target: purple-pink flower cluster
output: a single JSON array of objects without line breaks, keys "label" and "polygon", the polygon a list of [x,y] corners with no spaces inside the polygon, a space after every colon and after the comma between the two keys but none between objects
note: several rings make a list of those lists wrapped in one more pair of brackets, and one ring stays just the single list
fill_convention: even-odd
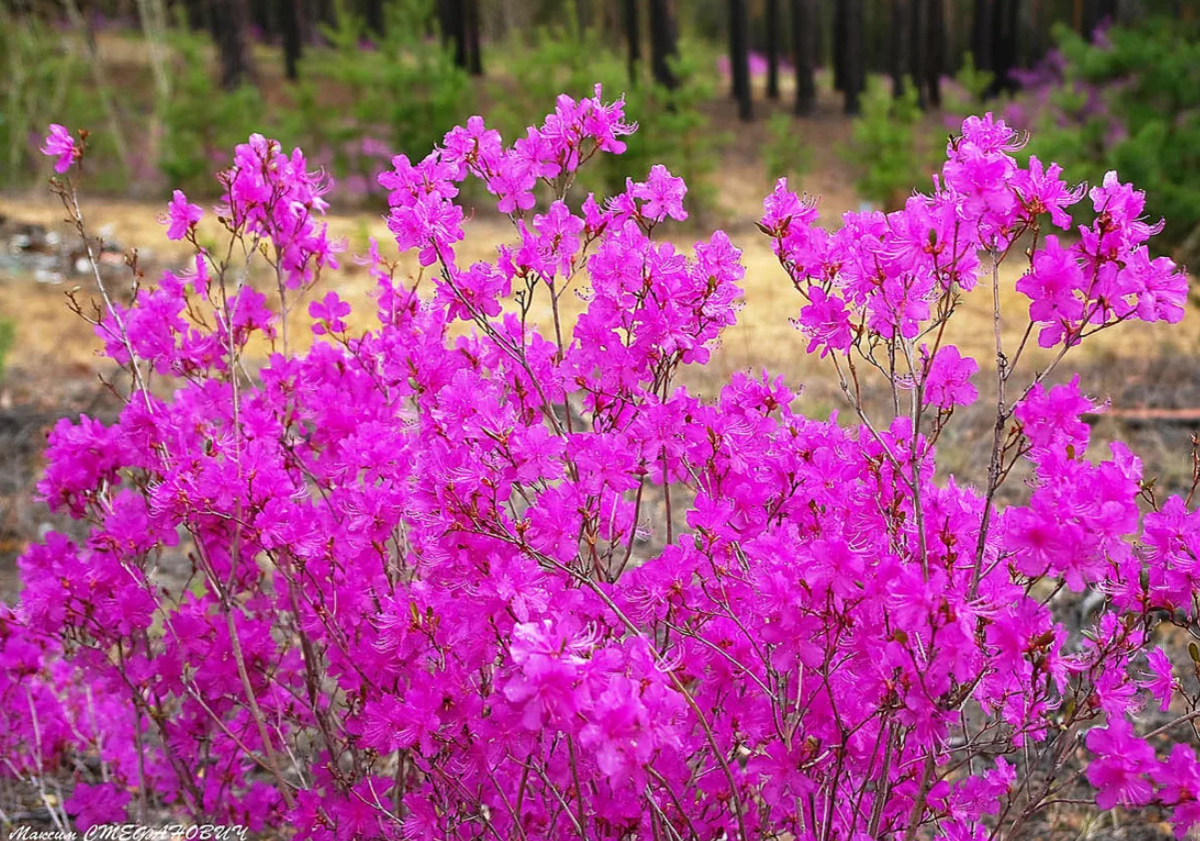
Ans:
[{"label": "purple-pink flower cluster", "polygon": [[[1200,516],[1180,497],[1146,508],[1140,463],[1124,445],[1088,459],[1090,397],[1020,368],[1021,351],[1001,353],[992,373],[943,339],[961,296],[996,282],[994,267],[1022,241],[1032,243],[1022,289],[1042,345],[1063,351],[1120,320],[1179,320],[1187,285],[1171,263],[1146,259],[1140,194],[1113,178],[1092,192],[1097,221],[1060,242],[1039,233],[1080,195],[1054,166],[1016,166],[1011,132],[990,117],[967,120],[931,195],[914,195],[900,212],[849,214],[836,232],[816,226],[816,208],[778,184],[760,224],[802,298],[798,321],[813,351],[831,357],[858,421],[815,421],[795,411],[797,392],[775,377],[737,373],[712,400],[676,384],[682,365],[703,365],[739,309],[740,249],[720,230],[685,251],[655,237],[665,220],[686,218],[684,182],[659,165],[617,195],[571,203],[572,174],[595,153],[619,153],[631,127],[598,90],[591,100],[559,99],[555,112],[510,145],[475,117],[416,165],[401,155],[382,178],[400,259],[386,260],[374,242],[366,265],[377,288],[378,326],[355,333],[349,305],[330,290],[307,305],[317,342],[304,353],[289,349],[280,317],[337,259],[321,221],[325,181],[261,136],[238,148],[220,214],[244,254],[270,253],[277,306],[221,257],[198,248],[195,261],[101,322],[106,351],[120,366],[172,376],[174,391],[136,389],[114,423],[63,420],[50,435],[42,498],[86,524],[86,539],[51,534],[22,557],[23,598],[0,613],[1,773],[36,787],[58,771],[76,780],[65,808],[80,825],[126,819],[146,801],[198,818],[293,830],[316,841],[380,838],[979,839],[1016,828],[1061,794],[1076,761],[1102,807],[1167,806],[1181,832],[1200,822],[1200,765],[1185,744],[1162,756],[1146,737],[1145,709],[1186,711],[1161,625],[1194,621]],[[937,479],[935,441],[955,412],[997,387],[999,416],[986,488]],[[473,266],[455,259],[467,215],[457,200],[464,179],[477,178],[513,220],[514,240]],[[1087,588],[1105,597],[1081,636],[1052,610],[1054,593]],[[1030,465],[1032,490],[1024,501],[1001,508],[994,493],[1017,461]],[[872,372],[892,392],[891,412],[872,416],[859,385]],[[169,235],[185,236],[200,212],[178,193],[168,209]],[[277,344],[268,364],[252,374],[241,352],[255,335]],[[554,325],[540,330],[529,316],[535,295],[547,299]],[[558,310],[568,290],[587,302],[573,325]]]}]

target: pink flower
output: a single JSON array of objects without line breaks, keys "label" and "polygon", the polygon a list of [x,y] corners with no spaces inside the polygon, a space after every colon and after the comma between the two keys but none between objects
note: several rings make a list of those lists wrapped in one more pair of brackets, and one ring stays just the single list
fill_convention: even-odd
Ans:
[{"label": "pink flower", "polygon": [[645,202],[642,208],[642,213],[646,218],[656,221],[669,217],[679,221],[687,220],[689,214],[684,210],[682,202],[687,190],[683,178],[675,177],[662,165],[656,165],[652,167],[646,182],[633,185],[632,196]]},{"label": "pink flower", "polygon": [[1172,672],[1172,663],[1160,646],[1147,655],[1149,667],[1153,676],[1148,680],[1142,682],[1142,686],[1149,690],[1154,697],[1160,702],[1160,711],[1165,712],[1169,709],[1175,684]]},{"label": "pink flower", "polygon": [[174,241],[182,239],[195,224],[199,222],[203,215],[203,209],[197,205],[189,203],[184,193],[179,190],[174,190],[172,199],[168,205],[166,221],[168,225],[167,238]]},{"label": "pink flower", "polygon": [[926,401],[942,409],[948,409],[954,406],[968,406],[978,398],[978,391],[970,382],[971,378],[978,370],[978,365],[973,358],[962,356],[955,346],[945,346],[938,351],[930,364],[926,381]]},{"label": "pink flower", "polygon": [[77,829],[84,833],[94,825],[123,822],[127,817],[127,806],[131,799],[129,791],[119,787],[114,783],[104,783],[96,785],[81,783],[76,785],[71,797],[67,799],[63,805],[67,812],[74,817]]},{"label": "pink flower", "polygon": [[327,333],[340,333],[345,331],[347,326],[344,317],[350,314],[351,308],[349,304],[341,300],[336,292],[330,290],[321,301],[313,301],[309,304],[308,311],[309,315],[317,321],[312,328],[314,335],[323,335]]},{"label": "pink flower", "polygon": [[58,157],[55,166],[55,171],[60,174],[65,173],[79,155],[79,151],[75,145],[74,140],[66,128],[59,124],[51,124],[43,145],[40,149],[41,153],[49,157]]},{"label": "pink flower", "polygon": [[1083,197],[1085,186],[1081,185],[1070,190],[1060,178],[1062,167],[1052,163],[1047,169],[1036,156],[1031,156],[1028,170],[1020,170],[1013,176],[1013,186],[1031,217],[1044,213],[1049,213],[1053,224],[1063,229],[1070,228],[1071,220],[1065,209],[1077,203]]},{"label": "pink flower", "polygon": [[810,303],[802,308],[798,323],[800,327],[811,339],[807,352],[811,353],[820,347],[822,359],[832,350],[844,351],[850,347],[853,336],[849,313],[846,311],[845,304],[840,298],[830,295],[818,287],[813,287],[810,291]]},{"label": "pink flower", "polygon": [[1080,418],[1084,413],[1093,410],[1095,404],[1081,393],[1077,374],[1069,384],[1057,385],[1048,390],[1040,383],[1033,387],[1026,398],[1014,408],[1014,415],[1023,425],[1025,433],[1034,447],[1061,447],[1074,446],[1077,451],[1086,447],[1090,435],[1088,425]]},{"label": "pink flower", "polygon": [[1087,747],[1097,756],[1088,766],[1086,774],[1090,783],[1098,789],[1097,804],[1104,809],[1111,809],[1119,804],[1127,808],[1135,808],[1146,805],[1154,794],[1148,776],[1155,768],[1155,753],[1151,746],[1135,736],[1129,723],[1122,718],[1109,723],[1108,727],[1091,729],[1086,738]]}]

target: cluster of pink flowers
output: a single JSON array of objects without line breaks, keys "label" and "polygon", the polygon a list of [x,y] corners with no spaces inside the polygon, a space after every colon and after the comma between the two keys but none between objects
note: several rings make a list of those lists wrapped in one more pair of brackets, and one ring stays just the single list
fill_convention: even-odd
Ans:
[{"label": "cluster of pink flowers", "polygon": [[[65,774],[77,783],[66,807],[80,825],[128,818],[149,801],[206,820],[295,828],[301,838],[688,839],[979,839],[1014,834],[1050,802],[1073,797],[1080,767],[1103,808],[1169,807],[1181,832],[1200,822],[1200,766],[1190,746],[1159,755],[1145,712],[1175,707],[1178,727],[1193,714],[1160,641],[1162,627],[1194,621],[1200,517],[1178,497],[1148,507],[1138,458],[1118,444],[1107,459],[1086,459],[1092,403],[1079,386],[1023,375],[1021,348],[998,350],[995,382],[941,337],[962,295],[998,276],[992,267],[1029,241],[1029,331],[1060,356],[1093,332],[1127,320],[1179,320],[1187,283],[1169,262],[1148,259],[1140,194],[1112,177],[1091,193],[1098,217],[1068,245],[1040,235],[1044,219],[1082,197],[1054,167],[1017,167],[1011,131],[989,118],[967,120],[933,189],[894,214],[849,214],[835,233],[816,226],[816,208],[778,185],[760,223],[804,301],[797,324],[836,369],[858,422],[816,421],[794,411],[798,392],[768,375],[737,374],[712,401],[675,384],[681,365],[702,365],[739,308],[740,252],[721,231],[684,253],[655,237],[661,222],[684,218],[685,184],[661,166],[606,201],[589,195],[574,211],[567,193],[576,168],[598,152],[618,153],[631,126],[599,93],[578,102],[563,96],[547,120],[508,147],[476,117],[417,165],[401,155],[384,177],[400,262],[370,252],[379,324],[355,333],[349,305],[331,291],[310,302],[314,346],[294,353],[279,318],[336,263],[322,223],[324,181],[261,136],[238,148],[221,211],[233,248],[207,252],[98,324],[108,352],[138,382],[116,423],[62,421],[50,436],[42,496],[89,526],[86,541],[51,535],[22,558],[23,599],[0,615],[0,753],[13,758],[0,772],[42,787]],[[985,489],[937,480],[935,441],[956,410],[998,390],[996,437]],[[512,218],[515,238],[492,261],[460,266],[453,249],[465,236],[458,184],[477,177]],[[1106,598],[1082,634],[1072,634],[1053,611],[1058,592],[1087,588]],[[270,244],[279,306],[247,284],[242,263]],[[999,508],[994,494],[1018,459],[1032,464],[1032,492],[1023,504]],[[170,236],[190,236],[200,211],[177,194],[167,215]],[[892,391],[891,412],[873,416],[859,385],[871,374]],[[256,335],[276,347],[265,368],[248,372],[242,349]],[[573,328],[558,313],[568,291],[588,301]],[[548,300],[554,331],[532,325],[535,297]],[[151,371],[172,377],[171,389],[143,386]]]}]

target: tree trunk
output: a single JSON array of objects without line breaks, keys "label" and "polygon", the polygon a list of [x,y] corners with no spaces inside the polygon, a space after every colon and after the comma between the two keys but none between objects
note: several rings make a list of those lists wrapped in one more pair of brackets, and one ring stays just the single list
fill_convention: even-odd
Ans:
[{"label": "tree trunk", "polygon": [[766,0],[766,49],[768,66],[767,97],[776,101],[779,97],[779,76],[778,72],[779,58],[779,13],[778,0]]},{"label": "tree trunk", "polygon": [[673,9],[673,0],[650,0],[650,13],[649,17],[652,60],[652,71],[656,82],[671,90],[678,86],[678,81],[669,63],[677,56],[677,40]]},{"label": "tree trunk", "polygon": [[928,89],[928,100],[931,107],[940,109],[942,101],[940,84],[945,62],[946,40],[945,11],[944,0],[929,0],[928,21],[928,33],[926,41],[927,60],[926,65],[926,82]]},{"label": "tree trunk", "polygon": [[233,90],[246,82],[254,82],[257,76],[254,65],[248,30],[249,15],[245,0],[212,0],[213,9],[212,28],[219,55],[221,86],[226,90]]},{"label": "tree trunk", "polygon": [[733,95],[738,104],[739,118],[745,122],[753,121],[753,114],[747,42],[747,30],[746,7],[744,0],[729,0],[730,20],[730,55]]},{"label": "tree trunk", "polygon": [[916,92],[919,107],[924,110],[927,106],[927,99],[925,87],[925,66],[927,46],[927,16],[928,7],[927,0],[910,0],[911,30],[910,42],[911,46],[909,69],[912,84]]},{"label": "tree trunk", "polygon": [[846,35],[846,19],[844,3],[839,0],[835,0],[833,14],[833,35],[832,64],[834,89],[839,92],[845,92],[844,46]]},{"label": "tree trunk", "polygon": [[299,0],[279,0],[279,18],[282,31],[283,52],[285,63],[285,72],[287,80],[296,81],[299,77],[298,65],[302,55],[302,44]]},{"label": "tree trunk", "polygon": [[210,28],[209,18],[210,16],[210,10],[204,0],[184,0],[184,5],[189,29],[193,31],[203,31]]},{"label": "tree trunk", "polygon": [[628,75],[631,83],[636,83],[638,75],[638,66],[641,58],[640,25],[638,4],[637,0],[624,0],[624,22],[628,51]]},{"label": "tree trunk", "polygon": [[994,78],[991,92],[1011,91],[1016,88],[1010,72],[1015,63],[1019,14],[1019,0],[993,0],[994,21],[992,30],[993,38],[992,53]]},{"label": "tree trunk", "polygon": [[268,0],[248,0],[251,21],[260,38],[268,38],[272,33],[273,28],[271,24],[269,4]]},{"label": "tree trunk", "polygon": [[910,15],[906,5],[914,0],[891,0],[890,66],[890,72],[893,98],[899,99],[903,95],[905,71],[907,63],[906,48],[909,42],[908,26],[910,22]]},{"label": "tree trunk", "polygon": [[994,15],[993,4],[998,0],[975,0],[975,9],[972,33],[972,51],[976,68],[983,70],[993,70],[994,66],[992,51],[992,31],[994,24]]},{"label": "tree trunk", "polygon": [[438,16],[442,34],[443,43],[448,44],[453,43],[454,49],[454,61],[456,65],[464,70],[468,70],[468,53],[465,5],[466,0],[438,0]]},{"label": "tree trunk", "polygon": [[815,88],[813,76],[813,60],[815,41],[814,35],[817,20],[813,6],[813,0],[791,0],[791,14],[794,68],[796,77],[796,95],[795,110],[798,115],[807,115],[811,113],[815,104]]},{"label": "tree trunk", "polygon": [[468,55],[467,68],[470,74],[474,76],[483,76],[481,45],[481,27],[479,7],[479,0],[465,0],[465,35],[466,47]]},{"label": "tree trunk", "polygon": [[843,19],[843,39],[838,48],[843,57],[840,62],[843,74],[843,91],[845,98],[845,113],[849,115],[858,115],[861,111],[861,95],[865,87],[865,77],[863,47],[863,0],[842,0],[838,5],[842,9]]},{"label": "tree trunk", "polygon": [[383,0],[365,0],[365,21],[368,31],[377,36],[383,36],[385,33],[385,24],[384,5]]}]

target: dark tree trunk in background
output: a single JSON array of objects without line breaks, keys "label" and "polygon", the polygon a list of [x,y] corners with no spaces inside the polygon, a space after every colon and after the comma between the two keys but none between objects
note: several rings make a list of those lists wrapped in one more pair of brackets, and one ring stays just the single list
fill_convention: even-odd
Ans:
[{"label": "dark tree trunk in background", "polygon": [[184,5],[189,28],[194,31],[203,31],[210,28],[209,15],[210,10],[204,0],[184,0]]},{"label": "dark tree trunk in background", "polygon": [[927,37],[926,42],[927,58],[925,72],[929,104],[934,108],[940,108],[942,103],[940,82],[945,63],[946,41],[945,9],[944,0],[929,0]]},{"label": "dark tree trunk in background", "polygon": [[1019,15],[1019,0],[993,0],[993,34],[992,55],[993,65],[992,70],[995,75],[992,86],[992,94],[1004,91],[1011,91],[1015,89],[1015,83],[1011,76],[1011,71],[1015,64]]},{"label": "dark tree trunk in background", "polygon": [[980,69],[987,70],[993,70],[992,43],[992,30],[994,19],[993,4],[998,0],[975,0],[975,6],[972,31],[971,49],[973,53],[975,66]]},{"label": "dark tree trunk in background", "polygon": [[300,0],[278,0],[278,15],[281,29],[285,67],[285,72],[287,80],[296,81],[299,77],[298,65],[302,54],[302,30],[300,18]]},{"label": "dark tree trunk in background", "polygon": [[814,54],[816,40],[814,36],[817,19],[813,5],[813,0],[791,0],[791,14],[793,58],[796,81],[796,93],[795,110],[798,115],[807,115],[811,113],[815,104],[815,88],[813,76]]},{"label": "dark tree trunk in background", "polygon": [[1081,27],[1080,32],[1087,38],[1091,38],[1098,22],[1098,5],[1096,0],[1084,0],[1083,5]]},{"label": "dark tree trunk in background", "polygon": [[678,81],[669,63],[677,56],[677,40],[674,17],[673,0],[650,0],[649,11],[649,23],[651,46],[651,58],[652,70],[655,81],[669,89],[677,88]]},{"label": "dark tree trunk in background", "polygon": [[227,90],[233,90],[245,82],[254,82],[256,78],[249,35],[249,11],[244,0],[212,0],[212,28],[219,55],[221,86]]},{"label": "dark tree trunk in background", "polygon": [[839,92],[845,92],[844,46],[846,35],[846,18],[843,0],[835,0],[833,11],[833,37],[832,64],[834,89]]},{"label": "dark tree trunk in background", "polygon": [[909,66],[911,82],[916,92],[919,108],[924,109],[928,106],[925,86],[925,66],[927,46],[927,33],[928,5],[927,0],[910,0],[910,44],[911,48]]},{"label": "dark tree trunk in background", "polygon": [[891,0],[890,62],[890,73],[893,97],[898,99],[903,95],[904,87],[905,70],[907,63],[907,49],[909,45],[908,26],[911,18],[907,6],[912,0]]},{"label": "dark tree trunk in background", "polygon": [[745,0],[729,0],[730,20],[730,57],[733,95],[738,103],[739,118],[745,122],[753,121],[753,113],[749,67],[747,20]]},{"label": "dark tree trunk in background", "polygon": [[779,29],[779,13],[778,0],[766,0],[765,14],[766,20],[766,48],[768,67],[767,92],[768,98],[775,100],[779,98],[779,42],[780,38]]},{"label": "dark tree trunk in background", "polygon": [[269,4],[268,0],[248,0],[250,11],[250,16],[254,27],[257,31],[257,35],[262,38],[266,38],[273,33],[271,24]]},{"label": "dark tree trunk in background", "polygon": [[1085,0],[1083,18],[1083,33],[1088,39],[1093,38],[1098,27],[1107,22],[1115,22],[1118,12],[1116,0]]},{"label": "dark tree trunk in background", "polygon": [[467,68],[470,74],[474,76],[483,76],[483,71],[481,45],[481,26],[479,6],[479,0],[465,0],[465,38],[468,55]]},{"label": "dark tree trunk in background", "polygon": [[441,26],[443,41],[454,45],[454,61],[456,65],[464,70],[468,69],[468,56],[466,30],[465,0],[439,0],[438,7],[439,21]]},{"label": "dark tree trunk in background", "polygon": [[840,62],[843,74],[843,91],[845,98],[845,113],[849,115],[858,115],[861,110],[861,95],[865,87],[865,72],[863,48],[864,21],[863,16],[863,0],[841,0],[838,4],[844,17],[843,28],[843,38],[838,51],[843,57]]},{"label": "dark tree trunk in background", "polygon": [[637,0],[624,0],[624,25],[628,50],[628,75],[631,83],[636,82],[638,75],[638,67],[641,56],[640,25],[638,4]]},{"label": "dark tree trunk in background", "polygon": [[379,36],[383,36],[385,32],[385,24],[384,5],[383,0],[365,0],[365,20],[368,30],[375,35]]}]

